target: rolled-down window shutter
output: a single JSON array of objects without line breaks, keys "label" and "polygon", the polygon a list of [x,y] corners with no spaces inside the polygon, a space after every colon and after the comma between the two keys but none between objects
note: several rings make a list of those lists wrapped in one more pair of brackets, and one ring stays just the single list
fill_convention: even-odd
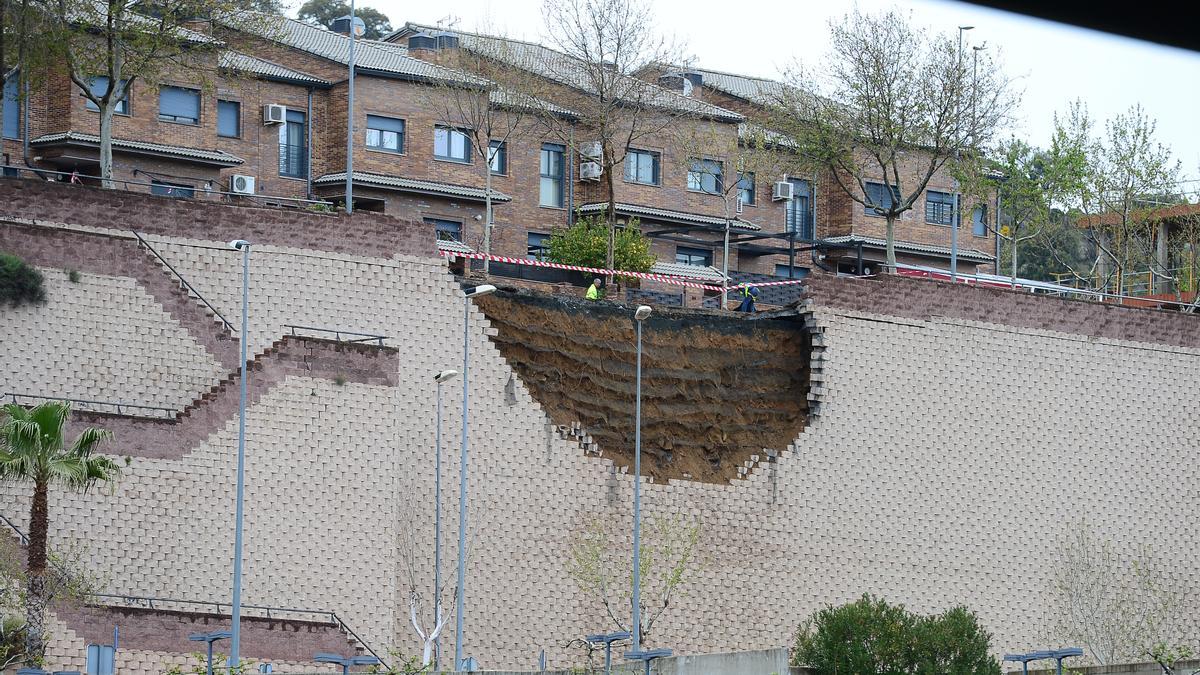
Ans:
[{"label": "rolled-down window shutter", "polygon": [[175,87],[161,87],[160,92],[160,106],[159,113],[161,117],[171,118],[177,121],[198,121],[200,114],[200,95],[198,90]]}]

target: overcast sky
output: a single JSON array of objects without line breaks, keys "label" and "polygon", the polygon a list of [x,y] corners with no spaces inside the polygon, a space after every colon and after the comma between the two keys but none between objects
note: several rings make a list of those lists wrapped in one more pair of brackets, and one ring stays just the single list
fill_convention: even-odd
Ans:
[{"label": "overcast sky", "polygon": [[[1024,93],[1018,133],[1038,145],[1049,139],[1053,115],[1078,97],[1086,102],[1093,117],[1101,122],[1139,102],[1158,123],[1158,140],[1171,147],[1187,179],[1200,177],[1200,137],[1197,112],[1200,108],[1200,54],[1044,21],[949,0],[860,0],[859,7],[867,13],[894,6],[911,11],[916,24],[953,32],[960,25],[976,26],[965,35],[969,46],[985,43],[989,52],[998,49],[1007,73],[1016,79]],[[741,0],[736,3],[698,3],[693,0],[654,0],[659,29],[685,44],[687,50],[703,67],[765,77],[776,77],[795,59],[815,64],[828,48],[828,19],[839,18],[852,8],[850,1]],[[358,0],[387,13],[396,27],[407,21],[434,23],[452,12],[460,30],[485,30],[537,41],[544,35],[540,0],[455,0],[414,4],[399,0]],[[1189,193],[1200,187],[1200,181],[1180,186]]]}]

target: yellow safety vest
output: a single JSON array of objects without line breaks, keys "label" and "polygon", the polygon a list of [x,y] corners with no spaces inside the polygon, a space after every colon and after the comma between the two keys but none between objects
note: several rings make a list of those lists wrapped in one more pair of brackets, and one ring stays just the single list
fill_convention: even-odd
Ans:
[{"label": "yellow safety vest", "polygon": [[595,285],[591,285],[588,290],[586,294],[586,299],[595,301],[599,299],[599,289]]}]

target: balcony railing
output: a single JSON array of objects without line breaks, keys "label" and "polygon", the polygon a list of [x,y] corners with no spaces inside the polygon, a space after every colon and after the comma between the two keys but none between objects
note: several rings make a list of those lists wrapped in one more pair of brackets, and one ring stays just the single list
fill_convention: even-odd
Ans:
[{"label": "balcony railing", "polygon": [[303,178],[307,176],[307,147],[302,145],[279,144],[279,172],[281,176],[297,178]]}]

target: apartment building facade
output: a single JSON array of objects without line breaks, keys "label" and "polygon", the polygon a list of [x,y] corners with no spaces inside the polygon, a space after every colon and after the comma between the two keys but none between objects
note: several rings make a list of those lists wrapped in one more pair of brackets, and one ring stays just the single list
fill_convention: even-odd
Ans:
[{"label": "apartment building facade", "polygon": [[[642,135],[626,149],[611,190],[586,167],[589,129],[575,117],[570,104],[589,93],[570,77],[570,58],[536,44],[410,24],[382,40],[356,40],[353,181],[354,207],[426,222],[447,251],[479,250],[483,246],[488,178],[494,210],[490,252],[511,257],[543,257],[551,232],[581,216],[604,216],[612,202],[619,226],[636,220],[651,239],[661,272],[720,284],[728,222],[729,269],[734,280],[802,276],[815,267],[856,274],[882,258],[884,221],[816,177],[800,174],[756,175],[739,173],[735,154],[765,103],[769,81],[698,70],[652,78],[653,101],[683,126],[710,136],[705,148],[685,142],[677,127]],[[155,88],[135,80],[113,123],[114,171],[119,186],[173,197],[288,202],[309,199],[345,203],[349,37],[333,31],[281,17],[265,35],[247,35],[242,27],[214,25],[210,32],[237,48],[221,53],[217,83],[203,88],[184,74]],[[99,114],[64,74],[53,74],[25,96],[13,86],[5,91],[4,163],[54,170],[56,179],[90,182],[97,171]],[[480,75],[444,66],[446,49],[513,55],[512,67],[527,68],[549,85],[538,89],[539,104],[560,114],[559,124],[548,125],[533,114],[485,160],[438,101],[446,87],[474,88],[498,107],[512,105]],[[898,223],[897,249],[900,262],[947,267],[953,180],[939,174],[924,199]],[[960,230],[959,270],[969,272],[991,262],[986,227],[967,221]]]}]

